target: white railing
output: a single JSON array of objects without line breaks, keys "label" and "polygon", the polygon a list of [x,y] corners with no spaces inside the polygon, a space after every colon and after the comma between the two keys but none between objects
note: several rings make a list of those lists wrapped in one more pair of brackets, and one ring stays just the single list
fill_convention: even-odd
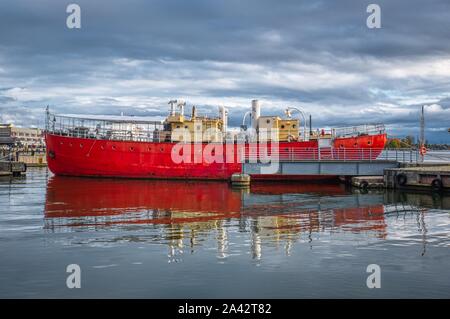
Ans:
[{"label": "white railing", "polygon": [[76,118],[47,113],[46,126],[46,132],[58,135],[81,138],[103,139],[110,140],[135,141],[149,142],[164,141],[170,138],[164,130],[164,125],[159,121],[131,121],[129,122],[116,120],[102,119]]},{"label": "white railing", "polygon": [[353,126],[349,127],[345,127],[333,128],[332,131],[332,136],[335,137],[342,137],[355,136],[366,135],[381,134],[385,133],[385,126],[382,124],[365,124],[363,125]]},{"label": "white railing", "polygon": [[272,149],[268,147],[264,150],[255,146],[249,146],[243,155],[243,161],[248,162],[267,162],[267,160],[285,162],[314,161],[378,161],[383,160],[400,162],[417,163],[420,159],[420,155],[418,151],[413,149],[393,149],[371,148],[304,148]]}]

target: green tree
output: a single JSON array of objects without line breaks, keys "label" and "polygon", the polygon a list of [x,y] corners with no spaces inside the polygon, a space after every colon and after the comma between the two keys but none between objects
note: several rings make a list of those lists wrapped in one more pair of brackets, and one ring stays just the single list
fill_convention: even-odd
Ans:
[{"label": "green tree", "polygon": [[395,148],[393,149],[400,148],[401,146],[401,144],[399,140],[397,139],[391,139],[387,144],[387,148]]}]

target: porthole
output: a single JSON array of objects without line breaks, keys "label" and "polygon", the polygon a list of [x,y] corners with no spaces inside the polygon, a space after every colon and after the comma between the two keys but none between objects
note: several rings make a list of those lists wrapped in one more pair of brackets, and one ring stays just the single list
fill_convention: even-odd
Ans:
[{"label": "porthole", "polygon": [[114,144],[112,147],[113,150],[116,150],[116,146]]},{"label": "porthole", "polygon": [[81,147],[79,148],[83,148],[83,144],[81,142],[79,146]]},{"label": "porthole", "polygon": [[129,149],[130,151],[134,151],[134,147],[130,147]]}]

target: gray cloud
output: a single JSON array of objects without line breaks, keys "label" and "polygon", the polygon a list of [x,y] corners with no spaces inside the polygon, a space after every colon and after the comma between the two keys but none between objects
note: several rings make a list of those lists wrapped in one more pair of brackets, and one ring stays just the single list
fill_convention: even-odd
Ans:
[{"label": "gray cloud", "polygon": [[288,105],[300,106],[313,115],[314,124],[322,126],[337,126],[371,122],[385,122],[391,135],[417,134],[419,107],[427,104],[427,137],[437,142],[449,142],[449,135],[444,129],[449,127],[450,75],[450,4],[447,0],[377,1],[382,9],[382,29],[372,31],[365,26],[367,1],[286,1],[280,2],[265,0],[179,1],[76,1],[82,8],[82,29],[70,30],[65,27],[66,7],[70,2],[43,0],[32,1],[6,0],[0,3],[0,112],[2,121],[12,121],[18,125],[40,125],[45,105],[50,104],[57,112],[108,114],[165,115],[168,98],[182,97],[206,110],[216,112],[218,103],[222,103],[230,108],[231,124],[238,125],[252,98],[262,99],[265,114],[280,113]]}]

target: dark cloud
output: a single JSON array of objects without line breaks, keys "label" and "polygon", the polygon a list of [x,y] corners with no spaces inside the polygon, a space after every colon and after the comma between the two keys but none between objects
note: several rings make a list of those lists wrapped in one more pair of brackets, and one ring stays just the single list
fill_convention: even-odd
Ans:
[{"label": "dark cloud", "polygon": [[[97,1],[3,0],[0,4],[0,108],[2,121],[12,121],[20,125],[37,125],[46,104],[59,112],[109,114],[165,115],[168,98],[181,97],[215,113],[219,102],[230,107],[231,125],[239,125],[251,99],[258,98],[264,101],[264,112],[281,114],[287,105],[300,106],[313,115],[314,123],[323,126],[354,124],[374,121],[387,123],[392,135],[417,134],[418,110],[422,104],[431,105],[427,114],[430,140],[449,142],[449,136],[443,129],[448,127],[450,92],[450,1],[444,0],[375,1],[382,7],[382,28],[374,31],[366,27],[366,6],[374,1],[318,1],[220,0]],[[66,6],[73,1],[82,8],[82,27],[79,31],[66,28]]]}]

